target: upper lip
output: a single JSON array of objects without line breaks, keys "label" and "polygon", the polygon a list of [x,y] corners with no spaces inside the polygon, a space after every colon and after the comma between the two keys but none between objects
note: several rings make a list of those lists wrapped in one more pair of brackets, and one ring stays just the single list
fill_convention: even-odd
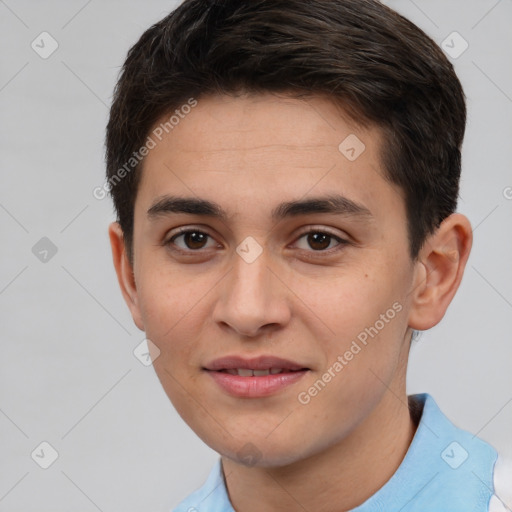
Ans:
[{"label": "upper lip", "polygon": [[276,368],[287,370],[296,370],[307,369],[305,366],[290,360],[268,355],[262,355],[262,356],[250,358],[234,355],[216,359],[207,364],[204,368],[207,370],[217,371],[231,369],[243,369],[262,370]]}]

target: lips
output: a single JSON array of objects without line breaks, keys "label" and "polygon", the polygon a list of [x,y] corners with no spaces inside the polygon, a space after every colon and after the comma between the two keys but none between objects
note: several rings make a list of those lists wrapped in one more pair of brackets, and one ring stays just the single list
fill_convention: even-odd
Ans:
[{"label": "lips", "polygon": [[258,398],[276,394],[299,380],[310,370],[297,362],[272,356],[262,356],[255,358],[245,358],[238,356],[229,356],[212,361],[203,368],[222,390],[233,396],[247,398]]},{"label": "lips", "polygon": [[233,370],[243,369],[256,371],[261,370],[270,370],[295,371],[307,369],[302,365],[293,361],[271,356],[260,356],[256,358],[245,358],[238,356],[229,356],[217,359],[206,365],[205,369],[210,371]]}]

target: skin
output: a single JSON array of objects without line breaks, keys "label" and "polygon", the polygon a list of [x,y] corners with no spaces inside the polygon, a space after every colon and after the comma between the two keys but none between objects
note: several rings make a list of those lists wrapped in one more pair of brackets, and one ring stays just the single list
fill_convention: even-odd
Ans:
[{"label": "skin", "polygon": [[[391,478],[405,455],[417,427],[408,410],[405,379],[412,329],[426,330],[440,322],[461,281],[472,242],[470,222],[461,214],[450,215],[425,243],[416,261],[409,257],[406,215],[402,191],[384,178],[379,150],[383,142],[379,128],[355,124],[326,98],[315,96],[307,101],[274,94],[205,97],[146,157],[134,210],[133,266],[129,263],[120,226],[114,222],[109,229],[114,263],[122,292],[135,323],[160,350],[153,367],[177,411],[204,442],[221,454],[230,499],[237,512],[300,510],[339,512],[361,504]],[[203,367],[217,357],[234,354],[248,357],[269,354],[292,360],[310,369],[300,381],[266,398],[236,398],[222,391]],[[323,197],[335,192],[368,209],[372,216],[312,212],[275,221],[270,211],[284,201]],[[306,391],[350,348],[352,342],[397,302],[402,308],[306,406],[298,401],[298,393]],[[165,195],[206,199],[218,203],[227,213],[227,219],[187,213],[169,213],[150,217],[147,210]],[[337,147],[349,134],[355,134],[367,147],[358,158],[350,162]],[[250,264],[235,249],[248,235],[257,241],[263,252]],[[202,239],[181,236],[171,242],[179,227],[195,228],[210,236]],[[322,244],[303,233],[308,230],[335,235]],[[244,457],[248,452],[255,455],[249,464]],[[348,241],[341,245],[335,237]]]}]

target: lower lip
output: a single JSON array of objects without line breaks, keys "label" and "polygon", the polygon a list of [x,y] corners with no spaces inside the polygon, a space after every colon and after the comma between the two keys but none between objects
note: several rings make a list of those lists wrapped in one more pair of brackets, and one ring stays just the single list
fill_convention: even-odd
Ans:
[{"label": "lower lip", "polygon": [[237,397],[256,398],[269,396],[278,392],[300,380],[309,370],[300,370],[302,371],[288,372],[279,374],[262,376],[244,377],[223,372],[217,371],[208,371],[208,373],[221,388],[229,394]]}]

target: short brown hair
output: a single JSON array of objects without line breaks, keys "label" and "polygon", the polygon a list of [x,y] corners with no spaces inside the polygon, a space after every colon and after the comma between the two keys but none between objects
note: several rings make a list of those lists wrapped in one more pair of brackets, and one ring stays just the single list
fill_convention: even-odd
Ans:
[{"label": "short brown hair", "polygon": [[437,45],[418,27],[394,11],[375,0],[185,0],[178,8],[147,30],[129,51],[116,86],[107,129],[106,144],[107,180],[131,260],[134,207],[140,175],[140,163],[133,161],[133,172],[124,172],[122,180],[112,181],[144,142],[156,122],[193,97],[197,99],[208,94],[279,92],[299,96],[326,95],[345,110],[355,121],[374,124],[382,129],[385,142],[381,155],[386,178],[403,189],[408,220],[409,249],[412,258],[416,257],[424,241],[457,206],[461,161],[460,151],[465,131],[466,109],[463,90],[451,64]]}]

